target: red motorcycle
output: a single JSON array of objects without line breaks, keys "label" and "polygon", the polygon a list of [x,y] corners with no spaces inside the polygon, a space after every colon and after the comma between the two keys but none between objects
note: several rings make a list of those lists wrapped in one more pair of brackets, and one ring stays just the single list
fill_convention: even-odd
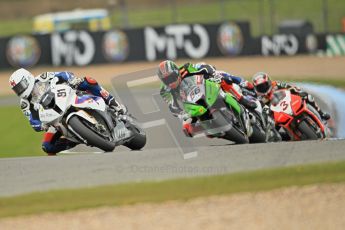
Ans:
[{"label": "red motorcycle", "polygon": [[270,108],[273,113],[275,122],[279,126],[284,128],[284,129],[290,137],[291,140],[314,140],[324,138],[328,136],[328,130],[327,126],[323,123],[319,114],[311,105],[309,105],[305,99],[298,95],[293,94],[288,90],[278,90],[273,94]]}]

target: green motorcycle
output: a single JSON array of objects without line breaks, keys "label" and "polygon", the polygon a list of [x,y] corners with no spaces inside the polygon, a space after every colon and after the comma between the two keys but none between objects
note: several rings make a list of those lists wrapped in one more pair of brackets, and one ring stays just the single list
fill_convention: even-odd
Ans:
[{"label": "green motorcycle", "polygon": [[180,89],[184,109],[195,122],[193,124],[193,128],[196,132],[200,132],[204,133],[208,136],[226,139],[234,142],[237,144],[242,144],[249,143],[249,138],[252,134],[253,130],[251,126],[248,111],[240,104],[238,102],[233,95],[227,92],[223,91],[219,84],[210,80],[204,79],[202,75],[197,75],[186,78],[181,82]]}]

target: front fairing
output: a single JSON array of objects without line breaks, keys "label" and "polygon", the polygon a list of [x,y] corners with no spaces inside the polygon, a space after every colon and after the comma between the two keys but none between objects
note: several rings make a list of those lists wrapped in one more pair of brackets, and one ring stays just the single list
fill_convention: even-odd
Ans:
[{"label": "front fairing", "polygon": [[181,82],[181,93],[184,104],[184,108],[187,113],[193,117],[202,116],[207,110],[209,108],[215,103],[219,95],[220,91],[220,85],[214,82],[210,81],[204,79],[202,75],[195,75],[197,76],[192,76],[185,79]]},{"label": "front fairing", "polygon": [[86,94],[88,95],[79,95],[81,96],[75,95],[74,100],[72,100],[72,106],[76,108],[85,109],[91,109],[95,110],[104,111],[106,110],[106,105],[104,101],[101,97],[90,95]]}]

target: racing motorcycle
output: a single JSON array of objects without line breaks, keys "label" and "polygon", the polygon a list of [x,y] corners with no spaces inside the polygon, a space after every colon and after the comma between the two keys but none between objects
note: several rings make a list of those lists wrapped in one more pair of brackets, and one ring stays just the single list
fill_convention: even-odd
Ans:
[{"label": "racing motorcycle", "polygon": [[135,119],[135,118],[128,114],[122,115],[117,113],[111,108],[107,106],[102,98],[79,91],[73,89],[69,86],[64,84],[53,84],[42,96],[40,100],[39,116],[44,126],[53,126],[60,130],[65,138],[77,143],[81,143],[99,148],[106,152],[113,151],[116,146],[123,145],[133,150],[139,150],[145,146],[146,142],[146,134]]},{"label": "racing motorcycle", "polygon": [[273,113],[274,118],[276,125],[282,127],[289,136],[291,140],[314,140],[327,137],[329,133],[327,126],[323,123],[321,118],[318,112],[310,105],[309,105],[305,99],[298,95],[292,94],[289,90],[281,89],[283,90],[278,90],[273,94],[271,103],[270,108]]},{"label": "racing motorcycle", "polygon": [[212,81],[208,79],[204,79],[202,75],[196,75],[184,79],[181,83],[180,87],[184,110],[187,112],[192,119],[197,120],[193,125],[193,130],[196,132],[204,132],[207,136],[223,138],[234,142],[238,144],[249,143],[249,137],[253,135],[253,129],[251,125],[248,111],[237,101],[233,95],[223,90],[219,83]]},{"label": "racing motorcycle", "polygon": [[257,98],[256,93],[253,91],[245,88],[241,88],[237,90],[242,92],[242,93],[247,99],[255,102],[257,106],[254,110],[249,111],[251,116],[255,117],[254,122],[253,128],[254,129],[253,134],[250,138],[250,143],[271,142],[277,142],[282,140],[281,136],[278,131],[275,127],[275,123],[274,119],[271,114],[269,106],[265,105],[263,106]]}]

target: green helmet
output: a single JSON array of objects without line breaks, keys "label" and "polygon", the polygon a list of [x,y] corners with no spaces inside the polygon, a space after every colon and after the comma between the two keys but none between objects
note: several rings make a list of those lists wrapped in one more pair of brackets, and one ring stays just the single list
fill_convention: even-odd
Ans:
[{"label": "green helmet", "polygon": [[158,73],[157,74],[164,84],[173,89],[177,88],[179,85],[181,81],[181,77],[179,72],[179,68],[174,62],[170,60],[168,60],[161,62],[159,65]]}]

